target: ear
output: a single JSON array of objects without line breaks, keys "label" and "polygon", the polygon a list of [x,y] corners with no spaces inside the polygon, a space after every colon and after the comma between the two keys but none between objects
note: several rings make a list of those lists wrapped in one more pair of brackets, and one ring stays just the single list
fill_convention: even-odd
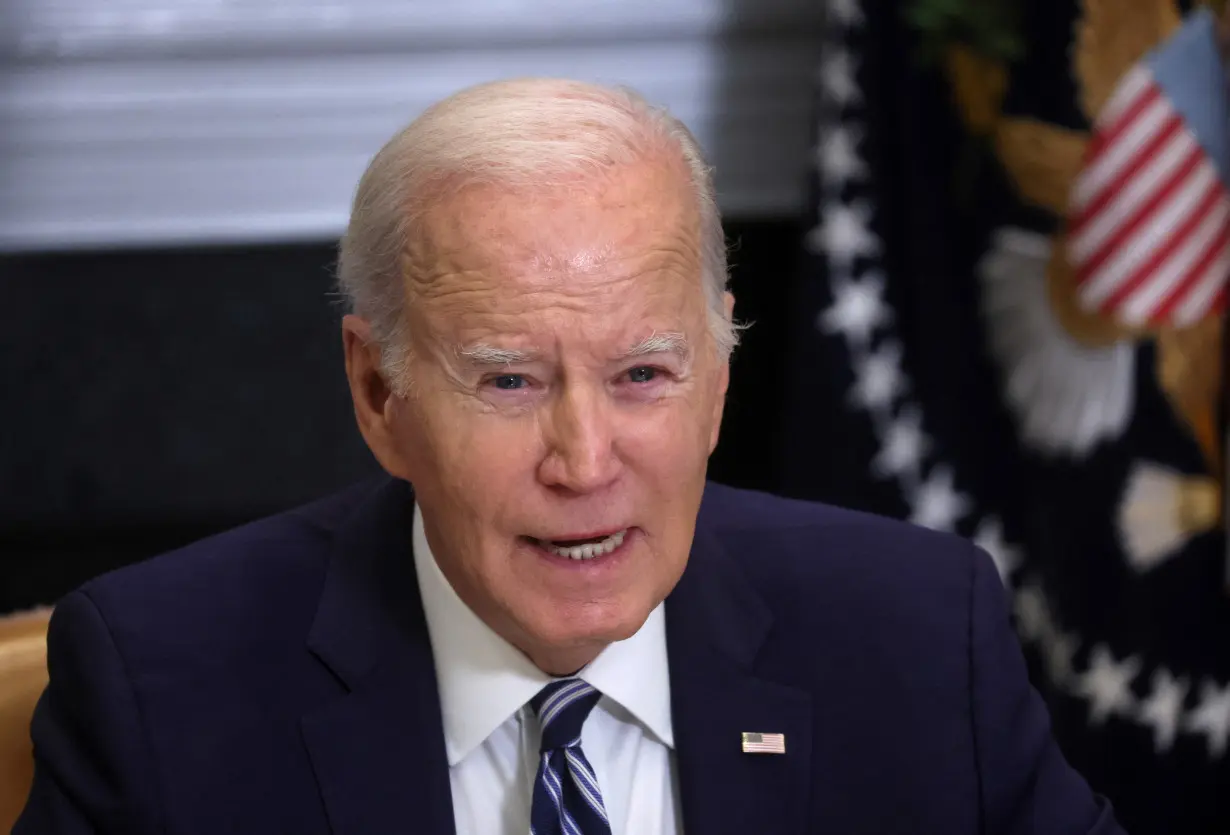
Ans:
[{"label": "ear", "polygon": [[[710,455],[715,449],[719,438],[726,397],[729,388],[730,364],[728,357],[720,364],[718,390],[716,395],[715,412],[709,447]],[[731,292],[727,291],[724,295],[724,307],[727,321],[732,321],[735,302],[735,298]]]},{"label": "ear", "polygon": [[396,477],[407,478],[404,461],[396,443],[393,423],[397,397],[385,379],[381,370],[381,347],[372,339],[370,325],[363,319],[350,313],[342,318],[342,331],[345,368],[359,430],[373,455],[385,470]]}]

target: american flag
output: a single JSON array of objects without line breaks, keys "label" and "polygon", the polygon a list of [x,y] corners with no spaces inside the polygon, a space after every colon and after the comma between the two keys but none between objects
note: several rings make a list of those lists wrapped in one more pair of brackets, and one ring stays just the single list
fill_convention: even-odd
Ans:
[{"label": "american flag", "polygon": [[744,732],[742,736],[742,752],[750,753],[785,754],[785,739],[784,734],[776,733],[752,733]]},{"label": "american flag", "polygon": [[[1226,127],[1223,81],[1215,69],[1213,79],[1192,78],[1190,63],[1181,77],[1146,57],[1123,77],[1096,119],[1084,165],[1071,191],[1068,232],[1068,256],[1074,269],[1080,306],[1129,327],[1186,326],[1225,308],[1227,279],[1230,275],[1230,196],[1225,185]],[[1210,66],[1217,66],[1215,41],[1209,37],[1193,40],[1192,48],[1212,52]],[[1186,100],[1205,91],[1211,83],[1217,92],[1188,106]]]}]

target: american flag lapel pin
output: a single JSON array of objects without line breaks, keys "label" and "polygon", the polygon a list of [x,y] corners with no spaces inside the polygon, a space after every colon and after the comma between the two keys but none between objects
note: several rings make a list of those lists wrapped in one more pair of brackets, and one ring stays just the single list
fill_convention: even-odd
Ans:
[{"label": "american flag lapel pin", "polygon": [[764,733],[742,732],[742,753],[771,754],[786,754],[784,733]]}]

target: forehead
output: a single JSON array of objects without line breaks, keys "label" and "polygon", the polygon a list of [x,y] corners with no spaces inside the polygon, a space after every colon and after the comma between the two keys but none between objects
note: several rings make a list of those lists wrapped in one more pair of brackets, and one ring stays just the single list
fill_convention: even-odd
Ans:
[{"label": "forehead", "polygon": [[468,188],[438,203],[426,216],[406,251],[406,282],[416,307],[448,306],[453,312],[507,312],[554,297],[559,300],[583,296],[591,302],[608,296],[612,304],[635,294],[659,297],[693,295],[700,290],[701,248],[699,216],[686,177],[668,169],[635,166],[601,178],[575,182],[551,189],[528,190],[488,185]]}]

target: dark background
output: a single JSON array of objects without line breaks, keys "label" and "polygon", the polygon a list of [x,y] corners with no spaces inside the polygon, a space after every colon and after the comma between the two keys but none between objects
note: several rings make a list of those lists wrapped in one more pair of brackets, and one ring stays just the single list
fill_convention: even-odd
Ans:
[{"label": "dark background", "polygon": [[[377,470],[354,425],[342,364],[339,330],[340,304],[332,289],[335,247],[327,244],[7,256],[0,263],[0,613],[52,602],[92,576],[328,493]],[[788,288],[797,274],[802,229],[795,219],[727,223],[737,319],[753,322],[736,353],[723,435],[711,465],[711,478],[738,486],[773,489],[785,367]],[[808,492],[821,498],[828,492],[824,472],[817,472]],[[833,416],[815,415],[819,432]]]}]

